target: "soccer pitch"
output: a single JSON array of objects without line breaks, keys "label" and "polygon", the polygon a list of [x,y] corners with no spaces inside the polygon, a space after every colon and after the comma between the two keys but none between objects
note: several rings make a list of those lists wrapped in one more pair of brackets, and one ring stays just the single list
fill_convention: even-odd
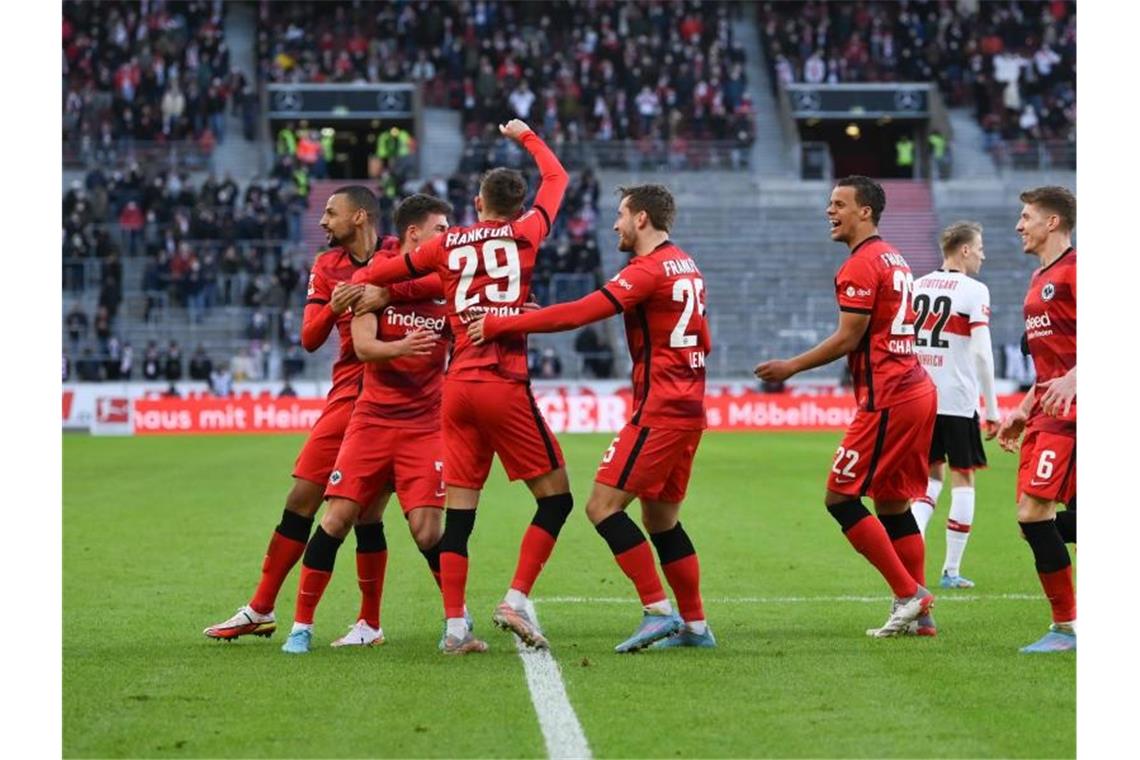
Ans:
[{"label": "soccer pitch", "polygon": [[[989,446],[991,468],[979,473],[976,521],[962,570],[978,588],[958,593],[935,588],[943,555],[948,493],[931,521],[927,563],[940,631],[935,639],[868,640],[863,629],[881,624],[889,611],[888,589],[871,567],[851,549],[822,505],[824,482],[840,433],[705,434],[681,518],[700,555],[706,612],[720,647],[615,655],[611,648],[635,629],[640,612],[634,591],[583,514],[594,470],[611,436],[562,435],[576,506],[532,597],[592,755],[603,757],[877,756],[1070,757],[1075,755],[1075,657],[1020,655],[1016,650],[1043,634],[1050,615],[1014,517],[1015,457]],[[489,615],[510,582],[520,539],[535,507],[524,486],[508,484],[497,464],[484,494],[470,547],[469,606],[491,652],[452,659],[436,652],[442,613],[439,594],[393,500],[385,522],[390,555],[382,612],[386,646],[346,651],[327,646],[354,621],[358,603],[352,536],[347,539],[315,621],[314,652],[298,658],[279,651],[292,619],[298,572],[290,575],[277,602],[278,631],[270,640],[209,641],[200,632],[249,600],[270,534],[279,517],[300,437],[164,437],[114,439],[64,436],[63,752],[66,757],[542,756],[548,752],[513,638],[491,627]]]}]

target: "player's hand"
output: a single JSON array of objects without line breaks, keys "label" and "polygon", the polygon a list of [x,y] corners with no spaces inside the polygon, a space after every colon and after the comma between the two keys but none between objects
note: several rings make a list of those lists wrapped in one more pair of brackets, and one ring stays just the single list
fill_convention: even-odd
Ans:
[{"label": "player's hand", "polygon": [[485,343],[484,334],[484,321],[487,314],[481,314],[467,325],[467,333],[469,338],[474,345],[481,345]]},{"label": "player's hand", "polygon": [[1039,399],[1043,411],[1050,416],[1068,416],[1074,399],[1076,395],[1076,373],[1074,368],[1061,377],[1039,383],[1037,387],[1046,389]]},{"label": "player's hand", "polygon": [[543,307],[536,301],[531,300],[524,303],[520,306],[520,311],[525,313],[526,312],[532,312],[540,310]]},{"label": "player's hand", "polygon": [[761,363],[754,370],[755,376],[764,381],[773,382],[782,382],[796,373],[790,361],[777,359]]},{"label": "player's hand", "polygon": [[523,134],[532,130],[524,121],[517,119],[513,119],[504,125],[500,123],[499,128],[502,135],[516,141],[520,141]]},{"label": "player's hand", "polygon": [[364,291],[364,285],[360,284],[353,284],[345,282],[338,282],[333,291],[330,302],[330,307],[335,314],[340,315],[353,306],[356,301]]},{"label": "player's hand", "polygon": [[354,314],[360,314],[383,310],[390,302],[390,293],[388,288],[365,284],[361,295],[357,301],[353,306]]},{"label": "player's hand", "polygon": [[982,429],[984,433],[985,441],[993,440],[999,431],[1000,425],[1000,421],[994,420],[987,420],[982,423]]},{"label": "player's hand", "polygon": [[403,339],[394,342],[396,356],[423,356],[430,355],[438,337],[433,331],[422,329],[416,329],[406,335]]},{"label": "player's hand", "polygon": [[1001,422],[997,432],[998,442],[1002,449],[1008,452],[1016,452],[1019,447],[1019,442],[1025,427],[1027,418],[1024,412],[1019,409],[1008,414]]}]

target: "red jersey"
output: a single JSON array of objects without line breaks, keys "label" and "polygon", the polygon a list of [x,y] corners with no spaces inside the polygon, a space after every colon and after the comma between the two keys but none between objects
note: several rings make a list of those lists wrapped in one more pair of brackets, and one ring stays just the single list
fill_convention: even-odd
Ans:
[{"label": "red jersey", "polygon": [[[318,254],[311,269],[308,286],[303,341],[307,350],[313,351],[325,342],[328,333],[318,328],[327,328],[330,321],[334,321],[339,337],[339,350],[332,369],[333,384],[327,397],[328,401],[357,397],[362,379],[362,367],[353,350],[351,338],[351,322],[353,315],[350,309],[339,316],[332,314],[328,306],[334,289],[338,282],[350,282],[357,271],[367,266],[367,262],[362,263],[355,261],[345,249],[338,247]],[[317,334],[315,342],[311,342],[312,336],[308,334],[315,326]],[[310,306],[319,306],[319,310],[309,310]]]},{"label": "red jersey", "polygon": [[[354,275],[365,268],[368,262],[358,262],[341,246],[318,254],[310,273],[302,330],[302,342],[305,349],[311,352],[316,350],[325,342],[334,324],[338,331],[340,342],[338,353],[332,369],[333,384],[327,398],[329,402],[346,398],[355,398],[360,391],[362,379],[362,367],[354,352],[351,341],[351,322],[353,315],[350,309],[339,315],[333,314],[329,305],[336,283],[353,281]],[[435,297],[441,294],[438,278],[424,278],[406,283],[392,290],[391,298],[393,302]],[[389,236],[380,241],[377,253],[389,257],[398,254],[399,243],[397,238]]]},{"label": "red jersey", "polygon": [[525,335],[478,346],[471,344],[464,327],[477,314],[517,314],[530,295],[531,278],[538,251],[560,206],[568,181],[568,176],[556,157],[537,135],[529,131],[522,137],[522,145],[534,156],[542,175],[542,182],[532,208],[513,221],[493,220],[480,222],[469,227],[454,227],[396,260],[377,260],[369,268],[358,273],[355,280],[379,285],[437,272],[442,280],[455,342],[448,373],[472,379],[523,381],[528,379]]},{"label": "red jersey", "polygon": [[704,406],[707,355],[711,350],[711,340],[706,317],[706,296],[703,278],[696,264],[683,250],[667,240],[647,255],[636,257],[601,289],[623,315],[628,346],[633,363],[632,376],[634,407],[631,424],[654,428],[703,429],[706,425]]},{"label": "red jersey", "polygon": [[516,316],[489,315],[483,325],[483,335],[488,342],[506,339],[498,336],[571,329],[623,312],[628,344],[633,364],[634,411],[630,423],[647,427],[694,430],[705,428],[704,400],[706,355],[712,350],[707,320],[704,281],[694,261],[672,242],[666,241],[649,254],[636,257],[603,288],[575,302],[564,303]]},{"label": "red jersey", "polygon": [[870,323],[858,347],[847,356],[858,407],[868,412],[888,408],[929,392],[934,385],[914,354],[914,324],[916,316],[912,306],[913,278],[907,261],[889,244],[876,234],[858,245],[838,271],[834,282],[840,311],[869,315]]},{"label": "red jersey", "polygon": [[[1048,266],[1038,270],[1033,274],[1024,303],[1025,333],[1038,382],[1054,379],[1062,376],[1076,365],[1077,345],[1077,310],[1076,306],[1077,276],[1077,251],[1071,247]],[[1075,401],[1067,418],[1069,429],[1076,417]],[[1030,416],[1038,415],[1041,409],[1036,402]],[[1038,399],[1043,391],[1038,391]]]},{"label": "red jersey", "polygon": [[394,360],[364,363],[363,389],[356,403],[356,412],[382,419],[385,425],[408,428],[433,430],[439,428],[443,374],[450,340],[446,302],[442,298],[391,304],[377,315],[377,338],[387,342],[400,340],[415,329],[426,329],[438,336],[429,356],[403,356]]}]

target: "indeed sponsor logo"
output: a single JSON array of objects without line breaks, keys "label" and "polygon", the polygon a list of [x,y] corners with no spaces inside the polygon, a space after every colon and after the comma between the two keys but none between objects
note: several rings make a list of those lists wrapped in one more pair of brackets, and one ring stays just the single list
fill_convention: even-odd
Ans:
[{"label": "indeed sponsor logo", "polygon": [[1025,329],[1029,331],[1052,327],[1049,315],[1046,311],[1046,313],[1039,315],[1027,317],[1025,320]]},{"label": "indeed sponsor logo", "polygon": [[416,312],[408,313],[400,313],[390,309],[387,313],[387,321],[389,325],[401,327],[408,329],[426,329],[439,333],[445,328],[445,317],[441,316],[433,318],[424,316]]}]

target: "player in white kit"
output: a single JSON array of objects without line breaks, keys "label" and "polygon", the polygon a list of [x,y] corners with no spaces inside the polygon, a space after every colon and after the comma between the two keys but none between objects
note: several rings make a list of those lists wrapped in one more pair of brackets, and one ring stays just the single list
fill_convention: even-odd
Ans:
[{"label": "player in white kit", "polygon": [[981,225],[971,222],[957,222],[944,229],[940,237],[944,266],[915,281],[913,304],[916,314],[915,353],[938,387],[938,410],[929,459],[931,466],[926,495],[914,500],[911,508],[923,536],[944,484],[944,465],[950,465],[951,503],[946,532],[947,549],[940,582],[942,588],[972,588],[975,583],[961,576],[960,567],[974,517],[975,505],[974,470],[987,465],[979,428],[978,399],[985,397],[985,430],[987,441],[995,436],[1000,419],[996,401],[992,347],[989,328],[990,298],[987,286],[972,277],[978,273],[985,258]]}]

